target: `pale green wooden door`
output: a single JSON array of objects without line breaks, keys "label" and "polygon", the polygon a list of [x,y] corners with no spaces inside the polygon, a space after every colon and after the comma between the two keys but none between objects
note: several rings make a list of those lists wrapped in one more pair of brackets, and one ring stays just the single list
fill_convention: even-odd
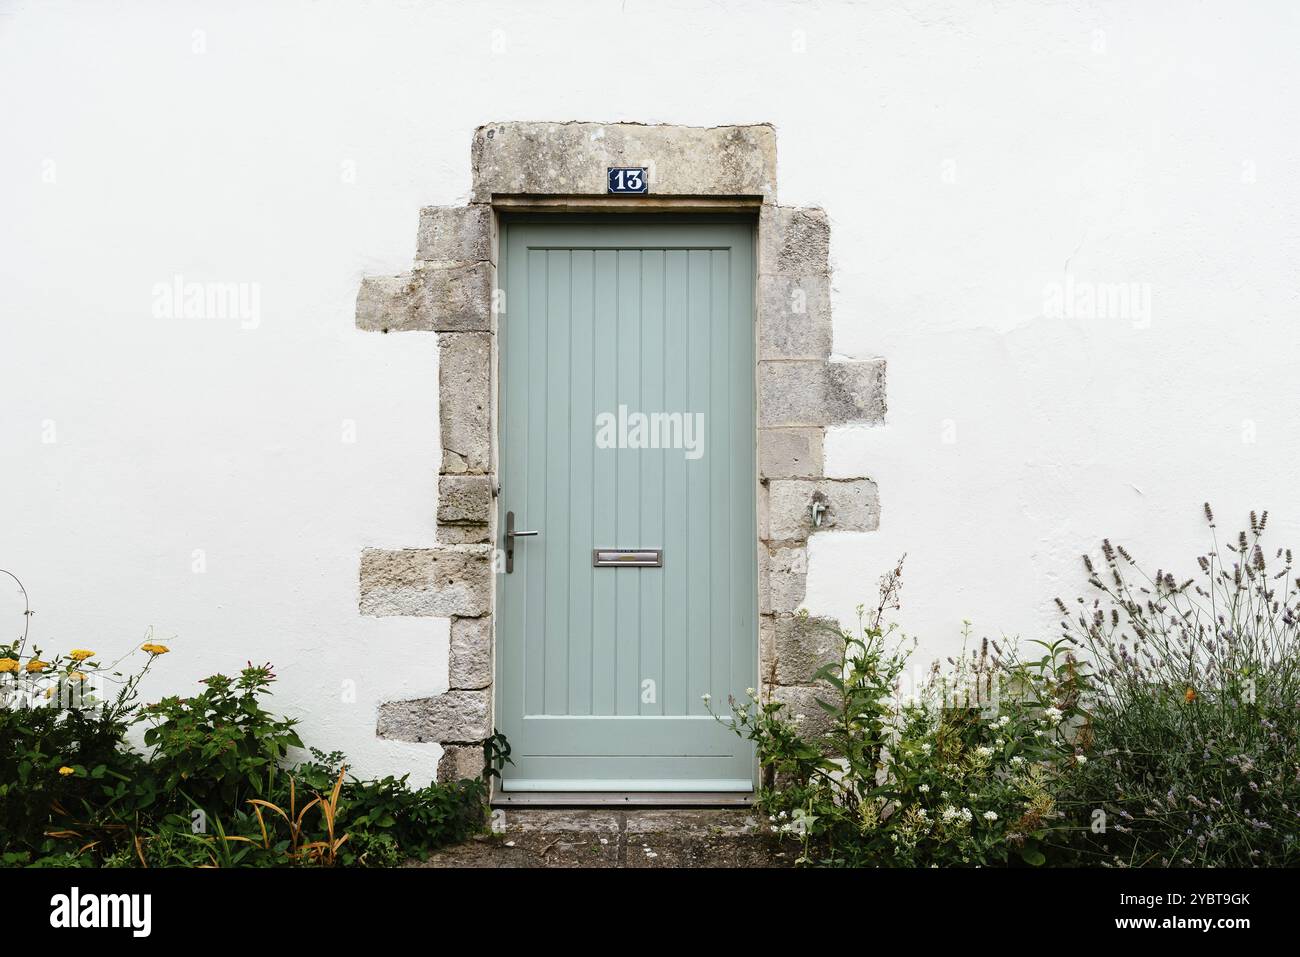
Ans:
[{"label": "pale green wooden door", "polygon": [[[506,309],[500,320],[500,531],[512,512],[515,528],[540,534],[515,540],[513,571],[498,575],[497,725],[513,747],[514,764],[503,771],[505,790],[749,791],[753,783],[753,749],[710,715],[702,696],[709,694],[714,710],[726,715],[728,695],[742,697],[757,681],[754,435],[753,226],[743,221],[619,220],[609,221],[521,221],[505,223],[501,243]],[[662,567],[595,567],[595,549],[661,549]]]}]

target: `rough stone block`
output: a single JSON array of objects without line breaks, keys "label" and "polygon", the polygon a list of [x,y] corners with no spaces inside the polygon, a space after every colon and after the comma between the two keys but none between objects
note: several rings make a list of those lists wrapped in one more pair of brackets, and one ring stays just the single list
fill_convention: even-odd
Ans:
[{"label": "rough stone block", "polygon": [[486,525],[490,519],[493,501],[491,478],[486,475],[443,475],[439,477],[437,519],[438,523],[453,524]]},{"label": "rough stone block", "polygon": [[801,735],[811,743],[824,744],[825,734],[831,729],[832,718],[818,703],[818,699],[833,703],[832,688],[825,685],[795,685],[791,686],[779,686],[772,690],[772,698],[785,706],[780,715],[787,720],[796,721]]},{"label": "rough stone block", "polygon": [[413,305],[417,326],[440,332],[491,332],[493,327],[492,300],[494,269],[488,262],[430,262],[418,264],[413,275],[416,281],[416,294]]},{"label": "rough stone block", "polygon": [[820,426],[826,423],[825,399],[827,375],[824,362],[816,361],[772,362],[763,360],[758,367],[759,427],[782,426]]},{"label": "rough stone block", "polygon": [[828,359],[832,350],[832,327],[829,278],[825,275],[796,277],[775,275],[759,277],[759,359]]},{"label": "rough stone block", "polygon": [[824,473],[824,459],[823,455],[824,431],[816,426],[807,428],[763,429],[758,430],[758,463],[760,476],[767,479],[778,478],[820,477]]},{"label": "rough stone block", "polygon": [[437,779],[439,783],[452,783],[466,779],[476,780],[481,777],[485,764],[485,760],[482,745],[446,745],[437,767]]},{"label": "rough stone block", "polygon": [[492,260],[492,211],[490,206],[483,204],[454,207],[426,207],[421,209],[418,229],[416,259],[426,261],[488,262]]},{"label": "rough stone block", "polygon": [[827,400],[828,425],[839,425],[855,423],[877,423],[883,421],[887,410],[886,399],[886,364],[884,359],[829,361],[826,366],[828,379]]},{"label": "rough stone block", "polygon": [[778,615],[772,621],[772,647],[777,683],[781,685],[811,684],[817,672],[826,664],[839,661],[843,647],[839,622],[829,618]]},{"label": "rough stone block", "polygon": [[448,525],[438,524],[436,531],[436,540],[443,544],[486,544],[491,542],[491,526],[485,524],[463,525]]},{"label": "rough stone block", "polygon": [[491,616],[485,616],[477,618],[452,617],[450,632],[449,681],[451,689],[482,689],[491,685],[493,674],[493,646]]},{"label": "rough stone block", "polygon": [[442,472],[447,473],[487,473],[490,469],[490,424],[491,336],[484,333],[445,333],[439,335],[439,373],[440,421],[443,455]]},{"label": "rough stone block", "polygon": [[356,323],[358,328],[369,331],[392,332],[405,331],[488,332],[492,331],[492,301],[493,267],[487,262],[419,263],[413,272],[396,276],[363,278],[356,303]]},{"label": "rough stone block", "polygon": [[881,422],[885,414],[885,364],[883,359],[828,362],[809,360],[759,362],[759,423],[761,427],[819,426]]},{"label": "rough stone block", "polygon": [[769,206],[764,208],[760,216],[759,275],[807,277],[827,275],[829,271],[829,249],[830,225],[826,213],[820,209]]},{"label": "rough stone block", "polygon": [[472,147],[473,197],[476,203],[490,202],[492,195],[529,193],[575,195],[602,195],[607,193],[607,168],[611,166],[649,166],[649,195],[755,195],[775,199],[776,141],[774,129],[767,125],[714,127],[710,128],[630,124],[503,122],[486,125],[476,131]]},{"label": "rough stone block", "polygon": [[415,280],[412,273],[393,276],[363,277],[356,301],[355,321],[357,328],[368,331],[429,331],[419,325],[412,303],[417,294]]},{"label": "rough stone block", "polygon": [[370,616],[424,616],[443,617],[458,616],[476,617],[488,613],[491,590],[491,547],[483,545],[448,545],[434,548],[393,550],[365,549],[362,554],[359,573],[360,591],[359,609],[362,614]]},{"label": "rough stone block", "polygon": [[491,732],[490,692],[486,690],[450,690],[433,697],[384,703],[380,705],[376,733],[381,738],[413,742],[475,742],[487,738]]},{"label": "rough stone block", "polygon": [[775,684],[775,640],[776,620],[771,614],[761,614],[759,620],[759,679],[762,687],[766,689]]},{"label": "rough stone block", "polygon": [[769,483],[769,533],[772,541],[804,540],[814,529],[810,506],[815,500],[826,506],[816,530],[873,531],[879,527],[880,509],[877,486],[870,479],[838,480],[774,480]]},{"label": "rough stone block", "polygon": [[789,614],[798,610],[803,603],[806,593],[807,569],[807,551],[803,545],[771,548],[768,566],[767,607],[759,609],[764,612]]}]

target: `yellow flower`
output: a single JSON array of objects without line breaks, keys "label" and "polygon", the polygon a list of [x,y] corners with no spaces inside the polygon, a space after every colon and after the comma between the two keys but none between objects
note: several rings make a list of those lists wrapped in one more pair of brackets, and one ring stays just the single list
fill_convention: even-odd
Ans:
[{"label": "yellow flower", "polygon": [[76,773],[75,769],[67,766],[63,766],[59,768],[58,774],[65,776],[72,775]]},{"label": "yellow flower", "polygon": [[12,658],[0,658],[0,673],[12,673],[18,671],[20,667],[20,662]]},{"label": "yellow flower", "polygon": [[156,656],[168,653],[170,649],[164,645],[151,643],[147,643],[141,646],[141,649],[151,655]]},{"label": "yellow flower", "polygon": [[94,653],[92,650],[79,649],[75,649],[69,653],[69,656],[72,660],[78,663],[93,657]]},{"label": "yellow flower", "polygon": [[87,677],[84,673],[77,671],[68,672],[67,679],[69,680],[86,681]]},{"label": "yellow flower", "polygon": [[1194,689],[1189,686],[1186,690],[1184,698],[1187,703],[1191,703],[1196,699],[1197,695]]},{"label": "yellow flower", "polygon": [[48,663],[37,659],[31,659],[26,666],[26,670],[30,673],[38,673],[45,670],[48,666]]}]

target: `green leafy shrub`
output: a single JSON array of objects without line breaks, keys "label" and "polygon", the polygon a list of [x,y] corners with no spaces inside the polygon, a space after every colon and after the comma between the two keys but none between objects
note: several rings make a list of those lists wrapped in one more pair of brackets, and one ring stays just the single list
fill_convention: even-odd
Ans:
[{"label": "green leafy shrub", "polygon": [[[304,747],[292,720],[276,716],[262,705],[275,678],[271,665],[250,665],[233,678],[218,674],[201,681],[202,692],[187,698],[173,696],[141,708],[137,689],[153,661],[170,649],[150,641],[141,646],[145,661],[128,674],[100,664],[89,649],[52,657],[28,645],[27,630],[16,643],[0,646],[0,866],[231,867],[326,865],[385,867],[480,831],[486,819],[487,778],[411,789],[407,777],[364,780],[346,777],[343,755],[312,750],[313,760],[289,767],[291,749]],[[125,740],[135,723],[145,723],[146,756],[136,752]],[[492,762],[497,770],[508,755],[508,744],[494,737]]]},{"label": "green leafy shrub", "polygon": [[1197,572],[1183,580],[1164,570],[1146,573],[1123,547],[1102,542],[1103,567],[1084,557],[1094,597],[1078,599],[1074,611],[1058,599],[1065,637],[1077,647],[1084,662],[1083,723],[1075,737],[1087,760],[1072,767],[1062,785],[1074,850],[1080,862],[1124,866],[1292,866],[1300,863],[1300,588],[1289,548],[1266,555],[1263,541],[1268,515],[1250,514],[1250,528],[1221,549],[1209,504],[1205,506],[1213,548],[1197,558]]},{"label": "green leafy shrub", "polygon": [[429,852],[436,847],[464,839],[483,828],[486,789],[481,781],[466,781],[453,785],[431,785],[413,790],[407,785],[407,774],[399,779],[390,776],[379,780],[364,781],[350,780],[344,789],[344,813],[340,822],[352,832],[377,832],[387,834],[407,857]]},{"label": "green leafy shrub", "polygon": [[240,807],[247,798],[264,796],[268,781],[292,748],[303,746],[293,720],[278,718],[263,708],[259,699],[267,694],[275,676],[270,665],[254,666],[250,664],[234,679],[218,674],[201,681],[206,690],[190,698],[168,697],[141,710],[143,717],[153,725],[144,732],[144,742],[153,748],[149,763],[164,791],[177,791],[204,808],[219,806]]},{"label": "green leafy shrub", "polygon": [[356,866],[374,868],[389,868],[398,866],[409,857],[390,834],[372,831],[359,831],[352,834],[353,838],[348,849],[349,858],[348,863]]},{"label": "green leafy shrub", "polygon": [[[481,830],[484,824],[487,787],[483,780],[465,780],[451,784],[434,784],[413,790],[407,782],[409,775],[368,780],[347,779],[342,787],[337,827],[351,834],[387,835],[403,856],[410,857],[425,853],[443,845],[464,839]],[[314,761],[299,765],[292,774],[307,786],[318,789],[324,781],[332,782],[345,771],[340,753],[324,754],[313,749]],[[353,847],[345,853],[349,860],[360,857],[361,851]]]},{"label": "green leafy shrub", "polygon": [[119,746],[129,724],[109,708],[99,712],[42,705],[11,707],[0,706],[0,848],[38,851],[48,847],[47,833],[105,816],[116,805],[127,806],[141,763],[140,756]]},{"label": "green leafy shrub", "polygon": [[754,742],[764,774],[758,800],[779,833],[801,842],[800,863],[840,866],[897,866],[986,865],[1013,862],[1044,863],[1042,842],[1056,815],[1052,789],[1067,714],[1019,690],[1012,671],[987,647],[952,660],[949,671],[932,670],[916,695],[904,700],[897,689],[910,661],[913,645],[894,637],[894,628],[884,622],[887,610],[898,607],[902,562],[882,579],[880,602],[868,620],[859,608],[859,631],[840,633],[842,653],[817,673],[827,692],[818,702],[830,717],[830,729],[819,740],[810,740],[783,704],[753,695],[747,703],[732,702],[731,722],[736,733]]},{"label": "green leafy shrub", "polygon": [[13,643],[0,645],[0,851],[34,862],[53,852],[58,839],[49,836],[92,821],[97,825],[131,814],[141,778],[141,757],[121,743],[138,710],[138,686],[157,656],[168,651],[164,646],[148,644],[144,664],[130,676],[116,670],[117,663],[102,665],[93,651],[79,648],[64,655],[51,655],[29,642],[30,611],[23,586],[10,572],[0,572],[16,581],[25,602],[23,635]]}]

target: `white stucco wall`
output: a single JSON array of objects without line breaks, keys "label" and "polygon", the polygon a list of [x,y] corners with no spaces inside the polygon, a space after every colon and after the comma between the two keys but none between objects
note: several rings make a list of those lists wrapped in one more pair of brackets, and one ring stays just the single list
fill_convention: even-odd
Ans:
[{"label": "white stucco wall", "polygon": [[[832,222],[836,353],[889,360],[886,426],[834,431],[827,439],[827,474],[876,478],[883,506],[879,533],[815,535],[810,547],[809,609],[848,620],[896,554],[908,552],[902,623],[932,656],[954,648],[963,617],[989,635],[1054,633],[1051,597],[1081,593],[1077,555],[1108,534],[1159,564],[1187,569],[1202,538],[1200,503],[1209,497],[1228,526],[1254,506],[1271,508],[1277,541],[1300,546],[1298,385],[1300,220],[1300,14],[1291,3],[483,3],[5,3],[0,9],[0,264],[0,562],[27,582],[43,646],[127,650],[150,625],[173,649],[149,684],[150,697],[193,689],[199,675],[271,659],[281,676],[276,701],[320,747],[345,749],[362,772],[432,774],[438,747],[375,740],[377,702],[446,687],[446,621],[360,618],[355,603],[360,549],[432,544],[438,446],[435,336],[365,334],[352,327],[359,278],[409,268],[419,206],[467,200],[471,130],[485,120],[578,119],[711,124],[770,121],[778,128],[780,201],[826,208]],[[156,318],[154,286],[175,278],[258,284],[258,320]],[[1068,274],[1073,285],[1139,283],[1151,312],[1095,318],[1048,316],[1047,296]],[[4,597],[0,627],[20,631],[19,602]]]}]

